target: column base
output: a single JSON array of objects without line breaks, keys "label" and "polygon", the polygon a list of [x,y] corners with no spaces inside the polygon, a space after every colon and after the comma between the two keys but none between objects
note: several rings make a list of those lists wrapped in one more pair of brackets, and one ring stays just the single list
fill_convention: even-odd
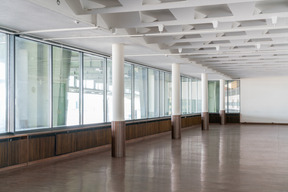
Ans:
[{"label": "column base", "polygon": [[125,157],[125,150],[126,132],[126,125],[125,121],[112,121],[111,125],[112,145],[112,157]]},{"label": "column base", "polygon": [[202,118],[202,130],[209,130],[209,112],[202,112],[201,116]]},{"label": "column base", "polygon": [[181,115],[172,115],[171,119],[172,125],[172,139],[180,139],[181,137]]},{"label": "column base", "polygon": [[226,117],[225,110],[220,110],[219,114],[220,112],[220,120],[221,122],[220,123],[221,125],[225,125],[226,123]]}]

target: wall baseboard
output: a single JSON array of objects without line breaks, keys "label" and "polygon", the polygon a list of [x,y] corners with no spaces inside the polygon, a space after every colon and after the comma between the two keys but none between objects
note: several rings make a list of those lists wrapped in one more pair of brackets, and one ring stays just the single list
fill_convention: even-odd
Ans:
[{"label": "wall baseboard", "polygon": [[272,123],[264,122],[240,122],[240,124],[248,124],[263,125],[288,125],[288,123],[280,123],[270,122]]}]

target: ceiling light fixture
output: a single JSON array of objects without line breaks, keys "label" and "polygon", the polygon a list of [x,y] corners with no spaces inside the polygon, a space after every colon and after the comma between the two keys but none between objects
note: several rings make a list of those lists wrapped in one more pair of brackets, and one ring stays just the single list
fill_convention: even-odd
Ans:
[{"label": "ceiling light fixture", "polygon": [[212,24],[214,29],[218,28],[218,22],[219,21],[215,20],[211,22],[213,23]]},{"label": "ceiling light fixture", "polygon": [[256,44],[256,47],[258,51],[261,47],[261,44]]},{"label": "ceiling light fixture", "polygon": [[178,52],[181,53],[182,53],[182,48],[178,48]]},{"label": "ceiling light fixture", "polygon": [[158,29],[160,33],[162,33],[164,29],[164,25],[163,24],[159,24],[161,25],[158,25]]},{"label": "ceiling light fixture", "polygon": [[220,46],[218,45],[215,47],[217,52],[218,51],[220,50]]},{"label": "ceiling light fixture", "polygon": [[278,18],[277,16],[273,16],[272,18],[271,16],[272,24],[275,26],[277,24]]},{"label": "ceiling light fixture", "polygon": [[117,33],[117,29],[116,28],[112,28],[111,31],[113,35],[116,35]]}]

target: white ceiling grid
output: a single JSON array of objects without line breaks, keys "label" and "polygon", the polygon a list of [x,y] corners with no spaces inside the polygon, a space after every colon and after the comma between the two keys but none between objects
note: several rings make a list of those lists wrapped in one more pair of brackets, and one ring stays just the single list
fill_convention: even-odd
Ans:
[{"label": "white ceiling grid", "polygon": [[[204,71],[208,72],[211,79],[228,78],[242,78],[258,76],[287,75],[288,71],[288,0],[164,0],[60,0],[60,6],[53,0],[27,0],[26,2],[49,10],[45,14],[52,17],[56,14],[61,17],[59,21],[55,21],[55,25],[51,24],[40,27],[34,18],[35,26],[26,27],[22,25],[8,25],[6,20],[0,18],[0,25],[17,29],[21,33],[33,31],[32,35],[36,35],[48,40],[56,41],[111,54],[111,43],[120,42],[126,45],[125,55],[127,59],[153,66],[168,69],[173,62],[182,63],[182,73],[197,76]],[[19,6],[19,0],[11,0],[8,4],[7,0],[0,10],[7,14],[4,9],[8,7]],[[77,27],[66,23],[65,18],[77,20]],[[20,7],[16,7],[15,11],[19,11]],[[40,32],[34,30],[45,30]]]}]

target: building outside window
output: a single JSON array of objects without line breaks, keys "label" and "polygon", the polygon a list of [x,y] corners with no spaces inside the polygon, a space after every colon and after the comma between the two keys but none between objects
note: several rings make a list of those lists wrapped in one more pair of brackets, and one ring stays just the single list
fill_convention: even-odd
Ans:
[{"label": "building outside window", "polygon": [[148,106],[149,104],[148,110],[149,108],[148,116],[149,118],[158,117],[159,117],[159,106],[160,108],[159,101],[160,92],[159,81],[159,71],[157,70],[152,69],[148,69]]},{"label": "building outside window", "polygon": [[6,102],[7,104],[6,97],[7,94],[6,89],[7,77],[6,73],[7,67],[6,69],[7,63],[7,47],[8,49],[7,42],[7,37],[5,34],[1,33],[0,34],[0,133],[2,133],[6,131],[6,109],[7,107]]},{"label": "building outside window", "polygon": [[53,47],[53,127],[68,125],[79,125],[80,120],[79,115],[80,109],[79,111],[80,93],[79,89],[80,83],[80,56],[79,52],[77,52],[66,49],[55,47]]},{"label": "building outside window", "polygon": [[89,124],[100,123],[104,122],[104,96],[105,72],[105,68],[106,62],[105,58],[86,54],[84,54],[84,58],[83,79],[83,89],[84,87],[83,96],[83,124]]},{"label": "building outside window", "polygon": [[147,118],[147,68],[139,66],[134,66],[134,118],[137,119]]},{"label": "building outside window", "polygon": [[220,94],[219,89],[219,81],[209,81],[208,84],[208,111],[211,113],[218,113],[219,111],[219,106],[220,108],[219,104],[220,100],[219,95]]},{"label": "building outside window", "polygon": [[189,98],[189,79],[185,77],[181,77],[181,104],[182,114],[188,114],[189,112],[189,101],[190,103]]},{"label": "building outside window", "polygon": [[165,104],[164,108],[165,116],[168,116],[172,114],[172,77],[171,73],[166,73],[165,71],[165,75],[164,88],[165,88],[164,93],[164,106]]},{"label": "building outside window", "polygon": [[240,81],[238,80],[229,80],[231,81],[226,81],[225,89],[226,91],[225,97],[226,105],[226,112],[229,113],[240,113]]},{"label": "building outside window", "polygon": [[16,45],[15,52],[16,56],[15,83],[15,94],[16,98],[15,103],[15,121],[16,131],[28,129],[43,128],[48,128],[49,126],[50,113],[49,108],[50,104],[49,93],[50,93],[49,88],[49,46],[45,44],[20,38],[16,38]]}]

